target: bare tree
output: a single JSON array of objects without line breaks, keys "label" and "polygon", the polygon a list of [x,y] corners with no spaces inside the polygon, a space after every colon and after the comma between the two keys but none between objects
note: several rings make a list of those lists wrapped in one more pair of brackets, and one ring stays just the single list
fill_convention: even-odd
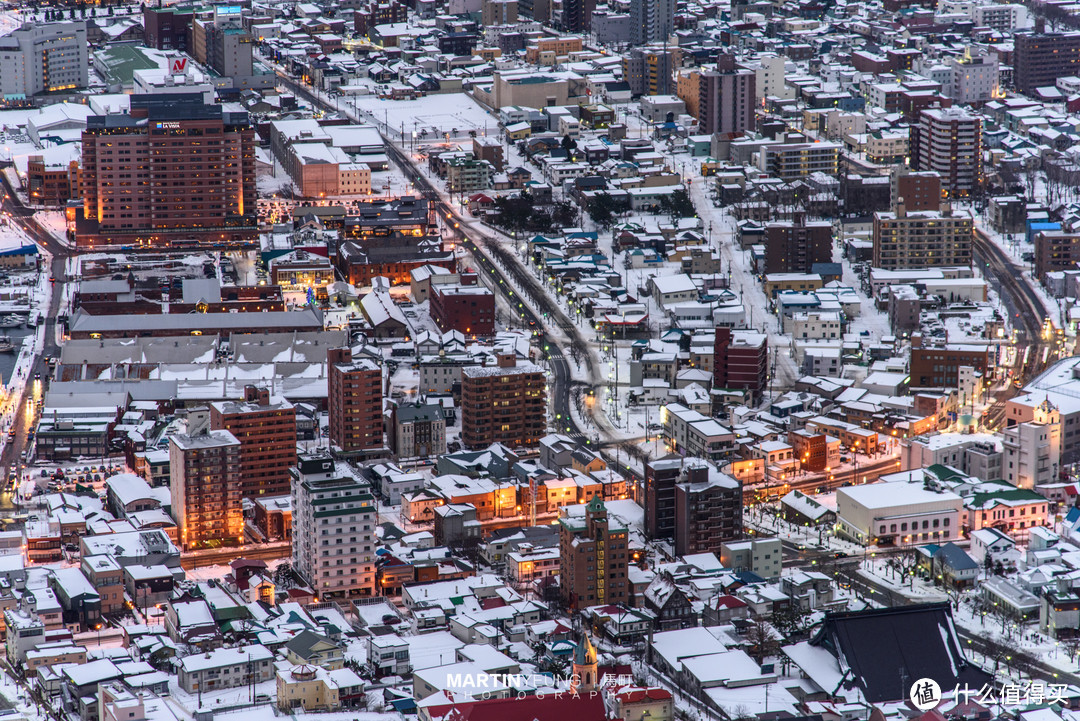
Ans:
[{"label": "bare tree", "polygon": [[758,664],[762,664],[765,658],[779,651],[779,644],[776,633],[770,624],[765,618],[755,615],[751,620],[751,625],[747,631],[748,651]]}]

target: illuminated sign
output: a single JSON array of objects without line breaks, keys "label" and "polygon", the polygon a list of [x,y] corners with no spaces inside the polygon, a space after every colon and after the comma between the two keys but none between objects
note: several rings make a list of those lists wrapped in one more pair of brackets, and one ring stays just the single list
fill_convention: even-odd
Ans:
[{"label": "illuminated sign", "polygon": [[169,121],[163,122],[156,123],[156,129],[179,129],[181,126],[179,121]]},{"label": "illuminated sign", "polygon": [[171,61],[170,73],[175,74],[181,74],[185,73],[187,58],[173,58]]}]

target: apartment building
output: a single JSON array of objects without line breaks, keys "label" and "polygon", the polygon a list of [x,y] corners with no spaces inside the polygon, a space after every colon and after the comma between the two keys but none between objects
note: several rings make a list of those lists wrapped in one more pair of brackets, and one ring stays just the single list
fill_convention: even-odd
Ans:
[{"label": "apartment building", "polygon": [[768,340],[766,335],[749,330],[735,330],[725,327],[718,327],[715,334],[713,364],[714,388],[746,390],[751,399],[755,399],[766,387],[768,374]]},{"label": "apartment building", "polygon": [[559,519],[560,579],[559,587],[563,606],[572,609],[580,609],[592,606],[611,604],[628,604],[630,596],[630,584],[627,575],[629,533],[622,524],[609,518],[606,506],[600,496],[594,496],[585,507],[585,516],[565,515]]},{"label": "apartment building", "polygon": [[742,537],[742,512],[743,506],[741,482],[721,472],[712,464],[699,459],[689,459],[685,465],[675,486],[675,522],[674,545],[676,555],[681,556],[699,553],[719,553],[724,543]]},{"label": "apartment building", "polygon": [[672,52],[665,47],[650,46],[639,48],[632,48],[624,54],[622,60],[624,81],[629,83],[632,96],[649,95],[670,95],[675,87],[673,72],[674,64]]},{"label": "apartment building", "polygon": [[775,221],[766,224],[764,242],[766,247],[765,266],[765,273],[811,273],[815,264],[832,262],[833,238],[831,222],[823,220],[808,222],[804,212],[797,212],[791,221]]},{"label": "apartment building", "polygon": [[243,538],[243,521],[240,485],[240,441],[227,430],[209,430],[195,435],[177,434],[170,437],[170,486],[172,511],[179,527],[179,540],[183,549],[191,550],[213,542],[239,545]]},{"label": "apartment building", "polygon": [[243,402],[229,401],[217,402],[210,404],[210,427],[214,430],[227,430],[240,441],[240,491],[243,498],[286,495],[289,491],[289,477],[288,468],[295,464],[297,435],[295,407],[279,396],[272,397],[267,389],[247,385]]},{"label": "apartment building", "polygon": [[972,243],[974,228],[973,216],[969,210],[953,210],[945,206],[941,211],[908,212],[903,205],[898,205],[895,212],[878,212],[874,214],[873,227],[873,267],[896,270],[956,266],[970,266],[972,258]]},{"label": "apartment building", "polygon": [[703,68],[698,74],[698,87],[696,95],[697,116],[701,133],[711,134],[716,133],[729,134],[742,133],[755,129],[755,98],[756,74],[751,70],[736,66],[734,56],[721,53],[714,68]]},{"label": "apartment building", "polygon": [[378,523],[375,502],[368,485],[350,474],[344,466],[339,468],[331,457],[318,455],[302,455],[291,473],[293,512],[293,567],[322,599],[375,595],[375,573],[374,556],[375,528]]},{"label": "apartment building", "polygon": [[911,127],[911,157],[913,170],[937,172],[941,179],[943,193],[947,198],[968,196],[983,183],[982,136],[982,120],[958,107],[925,109],[920,112],[918,123]]},{"label": "apartment building", "polygon": [[838,174],[840,144],[831,142],[807,142],[801,135],[789,133],[782,142],[763,146],[757,154],[759,169],[786,181],[802,178],[819,172],[834,176]]},{"label": "apartment building", "polygon": [[513,354],[499,354],[495,366],[484,365],[462,368],[462,442],[468,448],[485,448],[496,442],[512,447],[521,446],[536,446],[546,433],[546,378],[541,367],[527,361],[518,361]]},{"label": "apartment building", "polygon": [[1058,230],[1037,232],[1034,242],[1035,251],[1035,270],[1036,276],[1040,281],[1045,282],[1048,273],[1065,270],[1075,270],[1080,262],[1080,233]]},{"label": "apartment building", "polygon": [[1055,85],[1058,78],[1080,76],[1080,31],[1079,32],[1053,33],[1019,34],[1015,37],[1013,58],[1014,72],[1014,83],[1017,89],[1024,93],[1033,93],[1036,88]]},{"label": "apartment building", "polygon": [[329,434],[331,443],[346,453],[361,453],[383,448],[383,421],[382,417],[383,381],[382,368],[372,359],[358,359],[354,361],[350,348],[328,350],[328,387]]}]

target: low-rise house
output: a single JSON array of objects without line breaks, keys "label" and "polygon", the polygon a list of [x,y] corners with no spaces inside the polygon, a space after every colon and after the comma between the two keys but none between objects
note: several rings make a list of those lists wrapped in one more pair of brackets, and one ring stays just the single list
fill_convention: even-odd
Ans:
[{"label": "low-rise house", "polygon": [[182,659],[179,665],[177,680],[181,688],[189,693],[194,693],[234,687],[267,681],[274,677],[273,654],[262,645],[252,645],[239,648],[219,648],[215,650],[189,656]]},{"label": "low-rise house", "polygon": [[323,635],[310,631],[303,631],[285,644],[286,660],[295,665],[303,665],[316,666],[330,670],[344,667],[344,653],[341,646]]}]

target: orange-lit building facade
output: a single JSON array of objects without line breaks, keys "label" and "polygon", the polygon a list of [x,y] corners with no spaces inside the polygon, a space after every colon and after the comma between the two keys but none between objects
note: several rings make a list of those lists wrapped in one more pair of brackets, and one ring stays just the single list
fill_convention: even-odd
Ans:
[{"label": "orange-lit building facade", "polygon": [[243,538],[243,520],[240,486],[240,441],[228,430],[214,430],[195,435],[177,434],[170,437],[171,501],[172,509],[179,525],[179,542],[184,551],[211,545],[239,545]]},{"label": "orange-lit building facade", "polygon": [[122,245],[161,247],[205,244],[232,246],[252,244],[258,235],[255,177],[255,133],[246,112],[225,112],[220,105],[205,105],[200,93],[132,96],[130,115],[89,116],[83,136],[82,167],[79,183],[83,214],[76,219],[75,238],[80,248]]}]

